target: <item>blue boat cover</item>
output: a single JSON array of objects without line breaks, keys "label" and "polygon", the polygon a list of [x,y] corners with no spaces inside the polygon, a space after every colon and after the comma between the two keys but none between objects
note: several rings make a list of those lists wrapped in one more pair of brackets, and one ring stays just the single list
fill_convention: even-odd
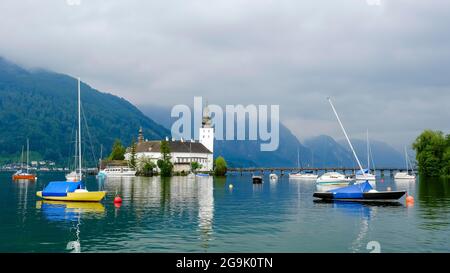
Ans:
[{"label": "blue boat cover", "polygon": [[334,189],[329,191],[329,192],[333,193],[333,197],[336,199],[362,199],[363,197],[363,193],[366,192],[371,191],[369,190],[373,189],[369,182],[367,181],[365,182],[360,184],[356,184],[341,188]]},{"label": "blue boat cover", "polygon": [[[355,173],[358,175],[363,175],[363,172],[360,170],[359,170]],[[367,169],[363,169],[364,173],[367,174],[369,173],[369,170]]]},{"label": "blue boat cover", "polygon": [[73,192],[77,189],[83,188],[83,182],[70,182],[63,181],[59,182],[50,182],[45,188],[42,192],[42,196],[67,196],[67,192]]},{"label": "blue boat cover", "polygon": [[309,170],[305,171],[306,174],[313,174],[313,171]]}]

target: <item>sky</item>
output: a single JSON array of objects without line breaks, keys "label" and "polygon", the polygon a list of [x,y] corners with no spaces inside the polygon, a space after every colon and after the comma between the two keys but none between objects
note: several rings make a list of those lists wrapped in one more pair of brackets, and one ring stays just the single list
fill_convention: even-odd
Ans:
[{"label": "sky", "polygon": [[331,96],[350,137],[363,138],[368,128],[371,138],[386,142],[401,150],[403,146],[410,144],[421,131],[428,128],[450,132],[450,1],[436,0],[151,0],[144,1],[130,0],[1,0],[0,5],[0,55],[28,68],[39,67],[80,77],[94,88],[123,97],[139,106],[155,105],[169,107],[178,104],[193,104],[193,96],[202,96],[210,103],[219,105],[232,104],[280,105],[281,120],[300,140],[326,133],[338,139],[344,138],[326,98]]}]

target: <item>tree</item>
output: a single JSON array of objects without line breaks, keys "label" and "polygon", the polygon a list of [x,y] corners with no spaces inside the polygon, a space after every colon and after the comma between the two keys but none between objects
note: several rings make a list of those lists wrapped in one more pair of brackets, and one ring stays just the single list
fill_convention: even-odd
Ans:
[{"label": "tree", "polygon": [[202,166],[200,163],[196,162],[191,162],[191,171],[194,172],[199,169],[203,167]]},{"label": "tree", "polygon": [[109,160],[123,160],[125,159],[125,155],[124,157],[126,151],[125,147],[124,147],[119,139],[116,139],[113,145],[111,155],[110,153]]},{"label": "tree", "polygon": [[171,155],[169,143],[166,141],[161,141],[161,147],[160,145],[161,155],[161,159],[157,161],[157,165],[160,170],[161,176],[164,177],[168,177],[172,176],[173,165],[171,161]]},{"label": "tree", "polygon": [[446,140],[444,136],[443,132],[439,131],[425,130],[422,134],[418,136],[416,140],[413,144],[413,148],[415,149],[416,153],[416,158],[418,163],[419,171],[423,175],[432,177],[435,176],[439,176],[445,173],[445,167],[446,163],[444,155],[448,146],[448,135]]},{"label": "tree", "polygon": [[136,166],[136,143],[134,139],[135,138],[133,138],[131,146],[131,152],[130,150],[131,155],[130,160],[130,165],[135,168]]},{"label": "tree", "polygon": [[227,171],[227,164],[225,160],[222,156],[219,156],[215,161],[215,167],[214,171],[216,176],[225,176],[225,175]]}]

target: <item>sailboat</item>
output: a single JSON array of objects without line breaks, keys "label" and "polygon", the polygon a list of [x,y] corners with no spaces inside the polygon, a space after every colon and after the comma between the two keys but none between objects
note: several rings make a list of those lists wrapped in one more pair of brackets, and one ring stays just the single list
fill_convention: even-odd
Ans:
[{"label": "sailboat", "polygon": [[[304,173],[303,173],[300,171],[296,173],[290,173],[289,176],[290,179],[309,180],[314,180],[318,178],[318,175],[314,174],[313,171],[304,171]],[[299,169],[300,167],[300,162],[299,149],[297,146],[297,165]]]},{"label": "sailboat", "polygon": [[[81,178],[79,181],[68,182],[66,181],[58,181],[50,182],[43,190],[36,193],[37,196],[46,200],[65,201],[75,201],[94,202],[98,202],[102,200],[106,195],[106,191],[97,191],[89,192],[86,188]],[[78,163],[79,169],[78,177],[82,178],[82,166],[81,133],[81,101],[80,80],[78,77]]]},{"label": "sailboat", "polygon": [[359,181],[363,180],[363,181],[367,180],[371,181],[375,181],[376,179],[376,175],[371,173],[370,170],[370,160],[371,152],[369,138],[369,132],[367,129],[367,169],[359,170],[356,173],[356,180]]},{"label": "sailboat", "polygon": [[[371,185],[367,179],[364,183],[355,184],[340,188],[330,190],[326,192],[314,192],[313,197],[319,198],[325,200],[330,200],[334,201],[338,200],[342,201],[363,202],[382,202],[395,201],[402,197],[402,196],[406,194],[406,191],[386,191],[380,192],[374,189]],[[330,98],[328,100],[340,126],[342,130],[354,156],[363,175],[365,175],[362,166],[344,127]]]},{"label": "sailboat", "polygon": [[27,139],[27,155],[26,172],[23,172],[23,147],[22,150],[22,154],[21,169],[15,173],[12,177],[13,180],[30,180],[34,181],[38,179],[37,178],[35,174],[33,174],[29,173],[29,139]]},{"label": "sailboat", "polygon": [[406,145],[404,148],[405,154],[406,172],[399,172],[395,174],[394,179],[399,180],[415,180],[416,178],[416,177],[413,173],[412,166],[411,167],[411,172],[412,174],[409,174],[409,158],[407,152]]}]

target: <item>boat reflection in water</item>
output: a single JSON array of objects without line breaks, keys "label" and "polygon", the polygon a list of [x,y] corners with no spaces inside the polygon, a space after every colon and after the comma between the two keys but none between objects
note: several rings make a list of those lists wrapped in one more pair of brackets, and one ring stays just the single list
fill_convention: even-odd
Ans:
[{"label": "boat reflection in water", "polygon": [[103,217],[105,213],[105,207],[101,203],[95,202],[78,202],[56,201],[51,201],[43,200],[36,202],[36,208],[42,211],[46,219],[53,222],[66,222],[71,223],[75,231],[76,240],[68,242],[66,248],[67,250],[71,250],[72,253],[81,253],[80,232],[80,228],[82,215],[93,215],[96,217]]},{"label": "boat reflection in water", "polygon": [[351,249],[353,253],[367,252],[368,243],[367,236],[369,232],[370,226],[371,221],[376,218],[378,209],[381,207],[399,207],[404,206],[399,202],[385,202],[387,203],[375,202],[371,203],[369,202],[363,203],[353,202],[349,202],[337,200],[314,200],[314,203],[317,205],[333,209],[341,213],[350,218],[353,218],[359,225],[359,229],[356,234],[355,238],[351,244]]}]

